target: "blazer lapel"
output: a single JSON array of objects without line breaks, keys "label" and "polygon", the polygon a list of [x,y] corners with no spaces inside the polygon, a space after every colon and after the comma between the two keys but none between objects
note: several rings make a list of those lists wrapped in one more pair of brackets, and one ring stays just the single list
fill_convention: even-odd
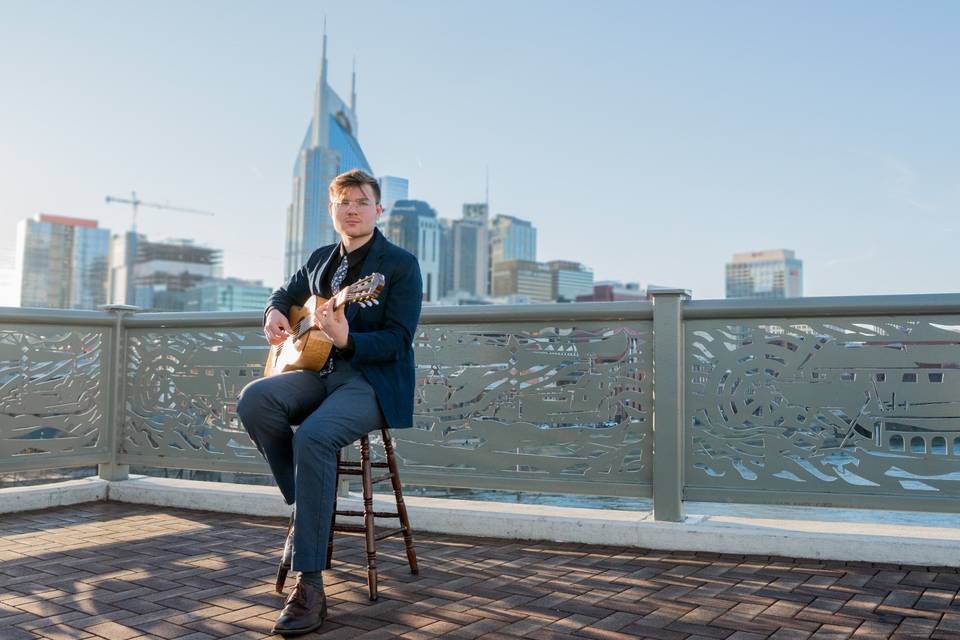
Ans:
[{"label": "blazer lapel", "polygon": [[333,248],[325,259],[319,269],[315,271],[314,281],[312,283],[314,295],[319,295],[321,290],[321,285],[323,278],[332,258],[339,250],[339,242],[333,246]]},{"label": "blazer lapel", "polygon": [[[370,275],[378,270],[382,262],[386,247],[386,240],[379,230],[375,229],[374,243],[363,264],[359,275],[358,280]],[[359,304],[351,304],[347,306],[345,314],[348,323],[354,319],[360,308]]]}]

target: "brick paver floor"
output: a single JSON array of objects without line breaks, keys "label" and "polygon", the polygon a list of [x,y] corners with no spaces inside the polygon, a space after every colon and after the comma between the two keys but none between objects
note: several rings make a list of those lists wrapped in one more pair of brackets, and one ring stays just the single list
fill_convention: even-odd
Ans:
[{"label": "brick paver floor", "polygon": [[[334,569],[326,574],[330,616],[321,631],[306,637],[365,639],[383,638],[598,639],[654,638],[667,640],[725,638],[729,640],[831,638],[960,638],[960,574],[951,568],[812,561],[763,556],[660,552],[641,549],[484,539],[421,534],[416,539],[421,575],[410,576],[399,540],[384,542],[378,555],[381,572],[380,600],[367,601],[362,538],[346,534],[337,538]],[[283,600],[271,587],[285,523],[279,520],[111,503],[98,503],[0,516],[0,638],[200,639],[205,638],[266,638]]]}]

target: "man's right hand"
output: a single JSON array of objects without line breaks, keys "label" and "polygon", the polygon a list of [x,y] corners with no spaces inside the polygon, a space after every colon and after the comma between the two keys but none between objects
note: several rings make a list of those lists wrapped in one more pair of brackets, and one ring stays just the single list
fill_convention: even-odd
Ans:
[{"label": "man's right hand", "polygon": [[264,326],[264,333],[269,344],[274,345],[281,343],[293,333],[285,315],[276,309],[271,309],[267,314]]}]

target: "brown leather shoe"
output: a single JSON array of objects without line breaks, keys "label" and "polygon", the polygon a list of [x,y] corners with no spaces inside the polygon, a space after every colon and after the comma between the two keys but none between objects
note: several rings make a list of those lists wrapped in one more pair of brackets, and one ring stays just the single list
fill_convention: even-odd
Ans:
[{"label": "brown leather shoe", "polygon": [[273,633],[277,633],[283,636],[290,636],[304,634],[314,630],[322,625],[327,615],[326,598],[322,589],[317,589],[302,580],[298,580],[273,628]]}]

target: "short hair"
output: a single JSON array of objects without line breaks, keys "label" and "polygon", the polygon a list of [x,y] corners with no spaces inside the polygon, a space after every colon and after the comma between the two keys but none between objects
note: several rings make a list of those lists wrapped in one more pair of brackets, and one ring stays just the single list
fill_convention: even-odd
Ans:
[{"label": "short hair", "polygon": [[345,190],[350,187],[362,188],[363,184],[370,186],[374,194],[376,203],[379,204],[381,200],[381,192],[379,183],[373,176],[359,169],[353,169],[340,174],[333,179],[329,186],[329,194],[331,198],[340,195]]}]

